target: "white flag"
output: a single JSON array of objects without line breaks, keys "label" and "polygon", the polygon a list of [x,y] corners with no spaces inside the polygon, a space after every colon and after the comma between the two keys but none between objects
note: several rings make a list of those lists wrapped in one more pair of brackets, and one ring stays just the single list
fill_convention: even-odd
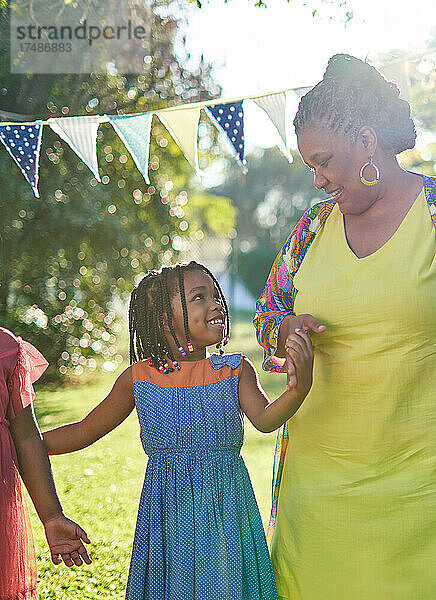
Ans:
[{"label": "white flag", "polygon": [[79,157],[90,169],[98,181],[101,181],[98,171],[98,167],[96,151],[96,142],[99,119],[98,115],[90,115],[86,116],[54,118],[48,119],[48,123],[53,131],[55,131],[74,151]]},{"label": "white flag", "polygon": [[285,148],[287,148],[286,129],[286,96],[284,92],[276,94],[272,94],[253,99],[258,106],[264,110],[276,128],[283,142]]},{"label": "white flag", "polygon": [[174,140],[183,152],[185,156],[194,168],[198,171],[198,154],[197,145],[198,125],[200,113],[200,108],[187,108],[187,109],[168,111],[161,111],[156,113],[161,121],[170,133]]}]

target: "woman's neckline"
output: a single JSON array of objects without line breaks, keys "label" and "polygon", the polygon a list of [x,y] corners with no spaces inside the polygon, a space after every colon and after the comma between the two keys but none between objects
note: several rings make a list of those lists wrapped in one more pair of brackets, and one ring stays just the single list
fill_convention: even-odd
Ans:
[{"label": "woman's neckline", "polygon": [[389,238],[378,248],[372,252],[364,256],[359,256],[354,252],[349,243],[347,236],[344,216],[336,205],[335,207],[339,212],[342,236],[344,242],[347,250],[356,261],[364,261],[374,256],[383,252],[387,248],[394,244],[405,224],[413,213],[419,203],[419,199],[425,194],[424,179],[423,184],[420,190],[395,230]]}]

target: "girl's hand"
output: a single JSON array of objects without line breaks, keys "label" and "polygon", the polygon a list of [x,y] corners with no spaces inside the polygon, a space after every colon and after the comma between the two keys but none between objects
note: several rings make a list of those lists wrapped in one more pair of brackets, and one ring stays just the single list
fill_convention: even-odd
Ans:
[{"label": "girl's hand", "polygon": [[313,365],[313,348],[311,340],[306,329],[295,328],[295,333],[288,335],[285,343],[287,370],[287,379],[286,392],[293,392],[299,397],[305,397],[308,393],[312,385]]},{"label": "girl's hand", "polygon": [[81,566],[83,562],[90,565],[91,561],[83,541],[89,545],[90,541],[85,531],[76,523],[63,515],[59,515],[44,522],[45,533],[48,544],[50,548],[52,562],[56,565],[60,564],[62,559],[66,566],[70,567],[74,565]]}]

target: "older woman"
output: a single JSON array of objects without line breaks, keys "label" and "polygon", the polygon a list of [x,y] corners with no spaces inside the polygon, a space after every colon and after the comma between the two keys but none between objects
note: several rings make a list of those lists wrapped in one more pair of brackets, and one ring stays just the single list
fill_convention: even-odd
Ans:
[{"label": "older woman", "polygon": [[430,600],[436,598],[435,560],[436,556],[436,443],[434,410],[436,361],[436,179],[403,171],[395,155],[414,146],[416,136],[408,104],[399,98],[398,87],[387,81],[370,65],[344,54],[331,58],[322,81],[302,98],[294,123],[301,157],[314,174],[314,184],[332,197],[308,210],[289,237],[275,261],[263,293],[258,302],[255,322],[259,341],[265,351],[264,369],[295,374],[293,364],[284,364],[285,347],[290,344],[289,334],[299,327],[311,330],[315,353],[313,386],[302,407],[279,434],[274,475],[274,495],[270,526],[272,558],[281,600]]}]

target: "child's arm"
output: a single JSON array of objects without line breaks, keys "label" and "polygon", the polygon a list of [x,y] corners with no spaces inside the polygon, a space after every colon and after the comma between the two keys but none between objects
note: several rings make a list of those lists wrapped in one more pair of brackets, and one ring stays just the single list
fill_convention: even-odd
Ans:
[{"label": "child's arm", "polygon": [[55,564],[60,564],[59,554],[67,566],[82,565],[82,561],[88,564],[92,563],[83,542],[89,543],[88,537],[84,530],[64,515],[56,490],[47,453],[33,414],[32,407],[29,405],[18,413],[10,424],[10,430],[16,450],[19,471],[28,491],[40,519],[44,526],[47,540],[50,548],[52,560]]},{"label": "child's arm", "polygon": [[63,454],[82,449],[92,444],[115,428],[127,418],[134,408],[134,396],[131,367],[128,367],[117,379],[108,395],[85,417],[80,421],[59,427],[43,433],[43,437],[48,454]]},{"label": "child's arm", "polygon": [[274,401],[270,402],[260,385],[256,371],[251,362],[245,359],[239,382],[239,401],[242,410],[257,429],[263,432],[270,432],[276,429],[295,414],[310,390],[312,383],[313,357],[313,348],[309,335],[305,331],[297,329],[294,334],[287,337],[287,360],[293,362],[293,369],[288,369],[286,391]]}]

